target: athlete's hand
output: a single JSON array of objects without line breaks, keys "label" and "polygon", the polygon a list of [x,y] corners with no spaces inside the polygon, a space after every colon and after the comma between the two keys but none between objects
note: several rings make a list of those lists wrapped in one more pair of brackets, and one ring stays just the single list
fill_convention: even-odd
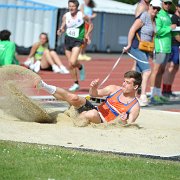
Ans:
[{"label": "athlete's hand", "polygon": [[61,36],[63,32],[62,29],[58,29],[57,31],[57,35],[60,36]]},{"label": "athlete's hand", "polygon": [[90,84],[90,87],[93,88],[98,88],[99,83],[99,79],[97,79],[93,80]]}]

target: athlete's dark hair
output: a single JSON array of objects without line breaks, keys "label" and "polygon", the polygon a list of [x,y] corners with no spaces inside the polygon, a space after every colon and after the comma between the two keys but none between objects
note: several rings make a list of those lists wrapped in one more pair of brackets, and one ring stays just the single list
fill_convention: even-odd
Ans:
[{"label": "athlete's dark hair", "polygon": [[138,85],[138,89],[140,87],[142,82],[142,78],[141,73],[140,73],[136,71],[129,71],[124,74],[124,78],[134,78],[135,79],[134,84],[134,85]]},{"label": "athlete's dark hair", "polygon": [[90,0],[88,4],[88,5],[90,8],[94,8],[95,6],[95,2],[92,0]]},{"label": "athlete's dark hair", "polygon": [[79,5],[79,2],[76,0],[69,0],[68,3],[69,5],[70,2],[75,4],[78,9]]},{"label": "athlete's dark hair", "polygon": [[10,38],[11,32],[7,30],[4,30],[0,31],[0,40],[3,41],[10,40]]}]

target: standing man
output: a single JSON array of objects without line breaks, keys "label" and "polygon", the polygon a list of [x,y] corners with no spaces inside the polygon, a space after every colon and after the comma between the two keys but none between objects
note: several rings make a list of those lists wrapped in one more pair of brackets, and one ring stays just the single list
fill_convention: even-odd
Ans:
[{"label": "standing man", "polygon": [[16,50],[15,43],[11,41],[10,40],[11,32],[7,30],[3,30],[1,31],[0,32],[0,66],[14,64],[19,64],[19,63],[15,56]]},{"label": "standing man", "polygon": [[162,0],[162,8],[157,15],[156,22],[155,41],[155,51],[153,63],[153,67],[151,75],[151,95],[150,100],[151,104],[160,104],[166,102],[167,100],[163,95],[162,97],[161,87],[162,77],[164,73],[166,65],[170,57],[171,49],[171,42],[172,40],[171,31],[176,28],[176,25],[171,23],[171,19],[168,12],[169,11],[172,4],[172,0]]},{"label": "standing man", "polygon": [[[172,93],[172,85],[174,81],[176,73],[178,72],[179,68],[179,55],[180,37],[180,33],[179,31],[177,32],[172,32],[172,47],[171,56],[169,61],[166,67],[165,73],[163,77],[163,89],[162,91],[163,95],[169,98],[175,98],[176,96],[176,95]],[[180,0],[177,6],[176,5],[176,10],[174,14],[171,19],[172,20],[172,24],[177,24],[175,25],[180,26]]]},{"label": "standing man", "polygon": [[[80,80],[84,81],[85,77],[85,70],[83,65],[79,63],[78,58],[81,49],[81,45],[83,44],[85,36],[85,30],[84,23],[85,23],[83,13],[80,11],[78,11],[79,3],[77,0],[69,0],[68,2],[68,6],[69,12],[65,13],[62,19],[62,23],[60,27],[57,32],[58,35],[61,35],[64,31],[65,33],[65,54],[69,62],[69,69],[74,83],[69,89],[69,91],[75,91],[79,89],[80,88],[78,79],[77,70],[77,68],[80,72]],[[86,32],[86,37],[88,37],[89,33],[90,32]]]}]

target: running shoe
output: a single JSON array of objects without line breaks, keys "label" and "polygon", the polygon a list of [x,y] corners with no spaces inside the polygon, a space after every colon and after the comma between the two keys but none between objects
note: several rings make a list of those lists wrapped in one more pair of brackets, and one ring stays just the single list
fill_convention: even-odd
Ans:
[{"label": "running shoe", "polygon": [[79,54],[78,59],[79,61],[84,60],[84,58],[82,54]]},{"label": "running shoe", "polygon": [[37,63],[34,64],[34,68],[33,71],[37,73],[40,71],[40,61],[39,60],[35,62]]},{"label": "running shoe", "polygon": [[69,91],[73,92],[79,89],[80,88],[79,84],[74,83],[69,89]]},{"label": "running shoe", "polygon": [[154,96],[150,98],[150,104],[153,105],[159,105],[164,104],[164,101],[158,96]]},{"label": "running shoe", "polygon": [[83,58],[85,61],[89,61],[93,58],[89,56],[88,56],[85,54],[84,53]]},{"label": "running shoe", "polygon": [[82,65],[82,69],[80,71],[80,80],[83,81],[85,80],[85,70],[84,65]]},{"label": "running shoe", "polygon": [[60,69],[60,73],[63,74],[69,74],[70,73],[68,69],[64,66],[61,66]]},{"label": "running shoe", "polygon": [[160,96],[160,99],[165,103],[169,102],[169,98],[168,98],[164,96]]},{"label": "running shoe", "polygon": [[24,63],[24,64],[26,67],[30,67],[30,65],[34,63],[34,58],[28,58]]},{"label": "running shoe", "polygon": [[148,99],[144,100],[140,98],[139,97],[138,101],[141,107],[143,107],[148,106],[149,102],[148,103]]},{"label": "running shoe", "polygon": [[55,73],[59,73],[60,72],[60,68],[55,64],[53,64],[52,67],[53,72]]},{"label": "running shoe", "polygon": [[169,93],[163,93],[163,96],[170,99],[171,100],[175,100],[180,98],[175,94],[171,92],[167,92]]}]

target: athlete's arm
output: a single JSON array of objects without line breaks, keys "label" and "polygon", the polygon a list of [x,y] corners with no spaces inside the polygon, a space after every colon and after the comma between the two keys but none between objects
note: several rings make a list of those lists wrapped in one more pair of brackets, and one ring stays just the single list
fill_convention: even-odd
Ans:
[{"label": "athlete's arm", "polygon": [[57,33],[58,36],[60,36],[65,32],[66,20],[66,16],[64,15],[62,19],[62,22],[60,28],[58,28]]},{"label": "athlete's arm", "polygon": [[34,57],[35,54],[37,49],[38,49],[39,45],[39,43],[35,43],[32,47],[30,51],[30,53],[28,57],[29,58]]},{"label": "athlete's arm", "polygon": [[118,86],[112,85],[106,86],[106,87],[102,89],[98,89],[99,83],[99,79],[95,79],[95,80],[91,82],[90,87],[89,94],[94,97],[100,97],[107,96],[118,90],[120,87]]},{"label": "athlete's arm", "polygon": [[136,20],[133,25],[132,25],[128,34],[128,44],[125,48],[124,46],[124,51],[127,52],[130,48],[132,44],[133,39],[138,29],[140,29],[143,25],[143,24],[142,20],[138,18],[137,20],[136,18]]},{"label": "athlete's arm", "polygon": [[140,107],[138,103],[136,103],[131,110],[129,114],[128,120],[128,124],[131,124],[135,122],[139,115],[140,109]]}]

